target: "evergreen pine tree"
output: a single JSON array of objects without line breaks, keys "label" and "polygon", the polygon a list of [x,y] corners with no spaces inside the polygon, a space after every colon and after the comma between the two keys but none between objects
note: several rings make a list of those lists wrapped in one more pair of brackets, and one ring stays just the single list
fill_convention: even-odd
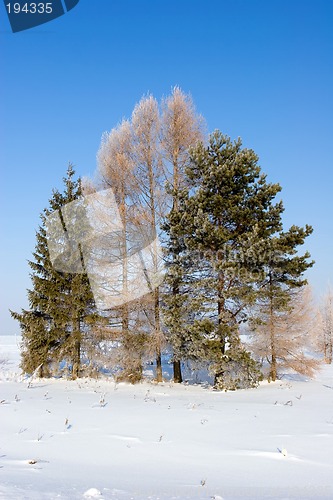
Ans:
[{"label": "evergreen pine tree", "polygon": [[[308,260],[311,255],[307,252],[302,255],[297,255],[297,247],[303,245],[305,240],[313,231],[312,227],[307,225],[303,228],[294,225],[286,232],[282,231],[266,240],[263,261],[262,278],[257,285],[257,300],[254,317],[251,322],[254,330],[259,332],[267,338],[262,344],[267,346],[265,356],[269,363],[270,367],[269,379],[275,381],[277,377],[277,371],[279,363],[287,366],[287,359],[292,356],[294,345],[294,362],[302,358],[296,353],[301,335],[294,335],[294,343],[292,340],[295,327],[287,329],[288,316],[295,316],[295,310],[296,304],[295,293],[306,285],[307,281],[304,277],[304,272],[315,263]],[[306,363],[306,358],[302,356],[303,363],[297,363],[298,371],[305,370],[306,365],[310,366],[310,362]],[[296,297],[302,297],[300,293]]]},{"label": "evergreen pine tree", "polygon": [[[173,316],[181,303],[186,284],[190,283],[189,295],[195,295],[195,301],[190,301],[187,314],[191,318],[189,328],[196,345],[191,347],[202,357],[202,351],[212,364],[215,376],[215,386],[221,388],[234,388],[242,386],[255,386],[260,376],[258,367],[242,346],[239,336],[239,326],[246,318],[246,308],[255,302],[257,275],[253,271],[258,259],[257,247],[271,235],[280,229],[282,204],[272,202],[281,187],[277,184],[268,184],[258,165],[258,158],[252,150],[242,149],[240,139],[234,142],[217,131],[211,135],[207,148],[202,143],[192,151],[190,163],[186,171],[189,185],[186,196],[181,197],[179,208],[180,215],[176,221],[168,220],[172,227],[168,230],[182,236],[190,262],[190,270],[183,266],[181,273],[185,274],[178,293],[180,301],[169,302],[169,317]],[[175,324],[175,334],[177,327],[179,337],[186,336],[188,327]],[[173,262],[168,276],[180,272]]]},{"label": "evergreen pine tree", "polygon": [[200,291],[196,285],[196,278],[200,267],[202,277],[205,270],[202,259],[198,259],[196,253],[187,251],[182,223],[182,212],[179,208],[184,202],[184,192],[178,191],[173,198],[177,197],[177,202],[167,216],[163,228],[167,235],[167,244],[165,250],[165,266],[166,270],[163,300],[163,307],[164,323],[167,330],[167,338],[172,347],[174,364],[174,379],[177,383],[182,381],[180,360],[193,360],[199,362],[203,360],[204,356],[202,341],[196,326],[196,317],[202,309],[202,299]]},{"label": "evergreen pine tree", "polygon": [[[94,309],[94,302],[87,275],[85,272],[77,273],[58,271],[51,262],[48,245],[47,232],[48,217],[53,213],[68,204],[78,199],[81,195],[81,180],[74,181],[75,173],[73,167],[69,165],[66,178],[64,178],[65,188],[63,193],[54,190],[47,209],[41,214],[41,225],[36,234],[37,243],[33,254],[34,260],[28,261],[31,271],[32,289],[28,290],[29,309],[11,313],[14,318],[20,322],[22,333],[22,355],[21,366],[24,372],[31,373],[38,370],[39,376],[49,376],[57,369],[60,362],[66,362],[74,378],[80,375],[81,363],[82,338],[88,327],[95,323],[98,316]],[[72,247],[63,235],[68,238],[67,230],[62,219],[63,231],[58,243],[63,246],[63,252],[59,252],[65,267],[70,268],[70,262],[73,257]],[[80,250],[78,257],[80,264],[84,266],[82,253]],[[82,225],[82,216],[78,219],[78,224]],[[87,228],[81,227],[82,232]]]}]

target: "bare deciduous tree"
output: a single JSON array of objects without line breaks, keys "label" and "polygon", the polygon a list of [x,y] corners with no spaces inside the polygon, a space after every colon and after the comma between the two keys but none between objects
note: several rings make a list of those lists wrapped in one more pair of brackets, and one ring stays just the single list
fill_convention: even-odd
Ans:
[{"label": "bare deciduous tree", "polygon": [[[134,382],[140,379],[142,374],[142,365],[141,354],[143,350],[144,334],[139,335],[138,314],[137,309],[139,304],[131,301],[131,294],[134,284],[133,273],[130,256],[133,244],[134,227],[138,218],[132,207],[137,200],[139,187],[134,172],[135,165],[133,161],[133,138],[131,125],[129,121],[124,120],[118,127],[103,135],[101,145],[98,153],[99,183],[102,188],[111,188],[110,194],[114,195],[121,222],[120,227],[116,234],[110,235],[111,240],[108,249],[111,253],[111,260],[118,262],[117,266],[112,268],[112,273],[108,272],[106,285],[110,291],[112,287],[121,292],[122,304],[116,309],[121,317],[120,339],[121,343],[121,364],[124,369],[122,375],[124,379]],[[106,209],[102,217],[113,217]],[[117,320],[113,310],[114,325],[117,329]]]},{"label": "bare deciduous tree", "polygon": [[[171,189],[171,194],[170,207],[174,214],[178,211],[179,193],[184,186],[185,180],[185,167],[189,160],[189,150],[199,142],[204,140],[204,120],[196,111],[191,96],[184,93],[178,86],[173,88],[172,94],[162,101],[161,133],[162,149],[163,158],[165,163],[165,169],[168,173],[168,178]],[[172,319],[168,323],[168,327],[169,339],[173,348],[173,363],[174,381],[178,383],[182,382],[181,363],[181,353],[182,341],[178,327]],[[175,276],[170,285],[172,289],[171,292],[175,300],[179,293],[179,283]],[[177,255],[170,255],[170,259],[175,259]]]},{"label": "bare deciduous tree", "polygon": [[169,172],[168,178],[172,187],[175,192],[172,198],[173,208],[177,202],[176,193],[183,187],[185,178],[184,171],[189,159],[189,149],[195,146],[197,142],[204,140],[204,119],[196,111],[191,96],[183,92],[178,86],[173,88],[172,94],[162,101],[161,130],[162,153],[166,166]]},{"label": "bare deciduous tree", "polygon": [[[203,122],[202,118],[196,114],[191,98],[175,86],[171,96],[163,100],[160,113],[156,99],[150,95],[143,97],[135,107],[130,121],[123,121],[118,127],[103,135],[98,157],[98,174],[97,189],[111,187],[119,208],[122,226],[119,252],[122,257],[122,276],[106,276],[102,286],[110,287],[121,284],[123,296],[130,281],[133,285],[133,271],[130,267],[130,261],[126,258],[133,248],[130,236],[135,232],[142,240],[151,243],[149,258],[152,262],[153,274],[158,275],[161,264],[161,254],[156,237],[161,238],[161,226],[166,213],[171,209],[177,209],[177,191],[183,186],[185,165],[188,160],[188,149],[203,138],[202,126]],[[162,331],[161,306],[161,291],[159,286],[153,287],[147,278],[148,294],[144,298],[122,305],[121,325],[123,358],[129,358],[130,345],[138,345],[132,336],[134,332],[133,325],[140,323],[139,330],[149,336],[148,352],[156,356],[156,381],[162,381],[161,349],[165,341]],[[176,364],[179,368],[174,380],[181,381],[180,359],[176,359]],[[94,190],[94,183],[86,182],[86,189],[89,194]],[[172,192],[165,189],[167,181],[172,188]],[[136,314],[137,309],[141,309],[141,316]],[[136,315],[136,322],[133,322],[133,314]]]},{"label": "bare deciduous tree", "polygon": [[318,319],[312,298],[312,293],[309,286],[304,286],[299,289],[294,289],[290,291],[289,307],[279,311],[271,310],[268,305],[266,312],[262,310],[260,320],[256,320],[252,337],[252,348],[257,357],[263,361],[267,361],[270,367],[270,373],[269,378],[274,381],[278,373],[286,369],[290,369],[306,376],[313,376],[315,370],[319,368],[320,364],[318,360],[314,359],[310,351],[313,345],[313,336],[317,326]]},{"label": "bare deciduous tree", "polygon": [[331,289],[329,289],[324,298],[320,313],[320,326],[318,338],[319,347],[320,351],[324,354],[324,359],[327,364],[331,364],[333,359],[333,293]]},{"label": "bare deciduous tree", "polygon": [[[160,128],[160,118],[157,100],[152,96],[143,97],[135,107],[132,116],[134,174],[139,187],[136,206],[149,226],[154,235],[158,235],[162,217],[166,208],[166,202],[164,193],[165,175],[163,165],[159,138]],[[156,352],[156,378],[158,382],[162,382],[162,368],[161,353],[163,338],[161,326],[160,307],[160,287],[155,287],[151,293],[153,313],[150,317],[152,324],[152,343],[154,344]],[[152,248],[153,269],[157,274],[159,264],[157,255],[158,253],[157,248]]]}]

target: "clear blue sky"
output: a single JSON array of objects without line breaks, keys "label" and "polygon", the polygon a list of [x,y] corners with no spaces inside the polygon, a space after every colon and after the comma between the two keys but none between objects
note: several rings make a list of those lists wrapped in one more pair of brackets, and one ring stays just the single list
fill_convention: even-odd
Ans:
[{"label": "clear blue sky", "polygon": [[29,285],[29,268],[27,264],[35,245],[35,231],[39,222],[39,214],[47,204],[52,188],[59,187],[69,161],[73,162],[79,175],[92,175],[96,165],[96,154],[103,131],[112,129],[124,116],[129,116],[136,102],[149,90],[159,99],[177,83],[185,91],[191,93],[198,109],[205,116],[210,131],[219,128],[233,138],[242,137],[245,146],[253,148],[259,154],[261,167],[271,181],[282,183],[286,225],[310,223],[316,229],[306,244],[317,264],[307,275],[318,297],[324,292],[329,280],[333,284],[333,215],[332,202],[333,180],[333,111],[332,100],[333,78],[333,0],[80,0],[79,4],[69,13],[47,24],[21,33],[11,34],[4,6],[0,4],[1,84],[0,94],[1,116],[1,273],[0,334],[19,332],[19,326],[9,318],[8,307],[16,310],[27,306],[26,289]]}]

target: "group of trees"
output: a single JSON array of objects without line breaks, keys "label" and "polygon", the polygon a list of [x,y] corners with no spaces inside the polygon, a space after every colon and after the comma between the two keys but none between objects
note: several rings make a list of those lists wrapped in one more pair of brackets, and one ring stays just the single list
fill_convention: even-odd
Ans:
[{"label": "group of trees", "polygon": [[[75,181],[72,167],[68,168],[64,193],[54,191],[48,209],[43,212],[34,258],[30,263],[33,287],[29,294],[29,310],[11,314],[20,322],[23,336],[22,369],[30,373],[38,369],[40,375],[48,376],[63,367],[75,377],[98,370],[105,362],[120,367],[118,378],[134,382],[142,379],[144,359],[155,357],[157,381],[162,381],[162,353],[165,348],[171,349],[175,382],[182,382],[182,362],[187,360],[207,366],[213,374],[216,388],[255,387],[261,377],[260,362],[268,362],[270,379],[275,380],[281,365],[310,375],[318,363],[304,351],[313,340],[314,325],[323,324],[319,343],[327,362],[332,362],[332,298],[328,301],[320,321],[316,319],[310,307],[304,272],[313,265],[308,253],[299,256],[298,249],[312,232],[312,228],[293,226],[285,232],[282,225],[283,203],[275,200],[281,189],[279,185],[268,183],[258,164],[258,157],[252,150],[243,148],[240,140],[233,141],[218,130],[205,139],[203,118],[196,113],[192,99],[177,88],[160,104],[151,96],[144,97],[135,108],[131,117],[103,136],[98,155],[98,167],[95,178]],[[47,246],[46,221],[49,215],[82,196],[97,193],[110,187],[118,208],[121,224],[109,248],[98,251],[118,258],[120,269],[117,284],[126,300],[103,310],[98,309],[92,290],[84,251],[78,250],[83,272],[73,273],[54,269]],[[158,242],[162,245],[165,274],[163,281],[154,284],[147,278],[148,294],[134,296],[129,292],[133,276],[130,257],[140,247],[150,244],[152,270],[157,273],[161,265]],[[66,245],[67,225],[62,221],[65,236],[62,259],[70,258],[71,245]],[[242,334],[251,332],[251,343],[242,342]],[[105,286],[115,287],[103,269]]]},{"label": "group of trees", "polygon": [[[169,237],[168,248],[172,247],[172,252],[167,252],[168,264],[167,280],[173,293],[166,294],[166,322],[171,338],[180,358],[186,357],[189,351],[194,358],[205,359],[213,364],[216,386],[223,388],[257,385],[258,379],[258,368],[240,340],[240,325],[250,319],[249,324],[252,330],[265,331],[266,357],[270,366],[270,379],[276,380],[278,357],[277,343],[279,318],[287,311],[294,308],[292,297],[295,291],[305,286],[304,272],[313,265],[308,254],[298,255],[297,250],[312,231],[310,225],[303,228],[293,226],[287,231],[283,231],[282,224],[283,203],[273,201],[281,188],[278,184],[269,184],[258,166],[258,158],[252,150],[243,149],[240,140],[233,142],[218,131],[211,135],[207,146],[201,143],[191,150],[190,160],[185,172],[187,185],[182,191],[177,193],[178,205],[168,214],[165,228]],[[309,373],[317,363],[298,353],[297,370]],[[294,351],[299,351],[302,345],[290,342]]]}]

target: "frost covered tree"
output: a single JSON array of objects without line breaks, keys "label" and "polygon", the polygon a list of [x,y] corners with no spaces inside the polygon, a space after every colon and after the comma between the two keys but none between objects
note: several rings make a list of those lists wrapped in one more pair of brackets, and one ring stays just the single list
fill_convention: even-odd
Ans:
[{"label": "frost covered tree", "polygon": [[[121,226],[118,231],[113,233],[107,249],[111,261],[116,259],[119,264],[120,274],[113,278],[120,287],[124,302],[119,306],[112,309],[109,316],[111,327],[120,344],[117,361],[122,370],[117,378],[133,382],[139,381],[142,377],[142,358],[147,342],[147,330],[145,334],[139,312],[141,306],[140,301],[133,301],[130,296],[129,287],[129,282],[132,276],[129,267],[129,256],[136,250],[135,239],[145,221],[137,207],[137,200],[139,196],[139,185],[134,173],[135,164],[133,160],[134,149],[131,123],[127,120],[123,120],[118,126],[103,135],[101,144],[98,154],[98,188],[111,188],[110,192],[115,198],[121,221]],[[100,217],[113,217],[107,210]],[[110,282],[105,285],[111,290],[115,283]]]},{"label": "frost covered tree", "polygon": [[321,310],[321,316],[319,338],[319,344],[320,350],[324,355],[325,362],[328,364],[331,364],[333,359],[333,293],[330,288],[324,298],[323,304]]},{"label": "frost covered tree", "polygon": [[[138,195],[136,201],[136,207],[142,219],[149,228],[152,235],[157,236],[160,231],[161,220],[166,209],[164,192],[165,174],[163,166],[159,137],[160,131],[160,115],[157,100],[150,95],[142,98],[133,111],[131,119],[133,139],[133,151],[132,160],[134,164],[134,173],[138,187]],[[162,354],[163,337],[161,321],[160,300],[160,286],[155,286],[149,295],[150,305],[144,309],[150,326],[151,336],[150,344],[155,352],[156,364],[156,378],[157,382],[162,382]],[[158,273],[159,267],[158,250],[156,245],[152,253],[153,266],[154,272]]]},{"label": "frost covered tree", "polygon": [[[99,187],[110,187],[114,193],[121,213],[123,229],[123,255],[130,251],[132,243],[126,236],[127,230],[135,229],[136,234],[146,234],[146,240],[153,241],[157,235],[161,241],[165,236],[162,226],[166,215],[171,209],[177,210],[177,193],[184,182],[184,169],[189,157],[188,149],[202,138],[202,118],[196,114],[191,98],[175,86],[171,95],[163,100],[160,108],[155,98],[150,95],[142,98],[135,107],[130,120],[122,122],[119,126],[104,134],[98,156],[98,169]],[[161,304],[165,294],[165,289],[158,286],[152,289],[143,299],[123,305],[122,320],[122,332],[128,332],[127,341],[122,343],[123,350],[128,345],[127,353],[123,351],[123,359],[130,360],[130,350],[138,359],[138,352],[145,353],[156,358],[157,381],[162,381],[161,352],[165,342]],[[175,380],[181,381],[180,359],[176,359],[176,349],[170,329],[167,329],[167,341],[173,348]],[[148,334],[149,340],[143,349],[138,349],[138,342],[136,337],[144,339],[144,333]],[[160,265],[156,251],[152,253],[153,267],[157,273]],[[126,259],[123,261],[123,284],[126,284]],[[133,316],[140,308],[141,316],[137,314],[135,323]],[[168,182],[169,189],[165,190]],[[134,350],[129,346],[134,345]]]},{"label": "frost covered tree", "polygon": [[175,87],[170,95],[162,101],[161,127],[162,153],[168,180],[168,193],[170,197],[167,220],[164,226],[167,234],[167,240],[164,244],[167,248],[166,257],[166,289],[163,298],[165,306],[163,310],[165,322],[167,329],[167,340],[171,344],[173,352],[173,368],[174,382],[182,382],[181,363],[182,355],[186,338],[180,335],[184,328],[180,328],[180,324],[186,316],[186,301],[183,293],[180,289],[182,277],[182,267],[179,261],[182,257],[183,242],[181,236],[177,230],[177,219],[179,215],[179,200],[186,181],[185,168],[189,160],[189,150],[203,139],[204,120],[196,111],[191,97],[183,92],[179,87]]},{"label": "frost covered tree", "polygon": [[317,328],[318,316],[314,306],[310,287],[305,285],[299,287],[293,286],[288,289],[284,288],[283,293],[279,294],[279,308],[276,303],[269,300],[259,305],[260,313],[252,323],[253,330],[251,346],[256,356],[263,362],[267,362],[270,368],[269,379],[274,381],[284,370],[288,369],[307,376],[312,376],[320,364],[313,356],[313,341]]},{"label": "frost covered tree", "polygon": [[[81,355],[83,339],[88,326],[94,324],[97,319],[94,302],[86,272],[76,274],[56,270],[50,259],[47,237],[47,219],[53,212],[78,199],[81,195],[81,180],[74,180],[75,171],[70,164],[67,171],[67,175],[64,179],[65,188],[63,193],[54,190],[47,209],[41,215],[41,224],[36,234],[36,246],[33,254],[34,260],[30,261],[32,288],[28,291],[29,309],[11,313],[14,318],[19,321],[22,333],[22,355],[21,366],[24,372],[31,373],[38,369],[39,376],[50,376],[61,361],[65,361],[70,369],[73,379],[81,375]],[[72,258],[71,249],[66,247],[66,238],[60,237],[59,244],[63,246],[62,258],[67,262]],[[63,235],[68,234],[63,220]],[[79,255],[80,263],[84,266],[82,254]]]},{"label": "frost covered tree", "polygon": [[[160,231],[161,219],[166,208],[166,202],[164,192],[165,174],[161,151],[161,140],[160,136],[161,126],[159,109],[157,101],[151,96],[143,97],[134,109],[130,121],[123,121],[121,125],[104,135],[99,153],[98,175],[102,180],[102,187],[110,187],[115,195],[122,222],[122,227],[119,244],[121,248],[122,272],[121,280],[124,297],[131,275],[128,265],[128,258],[133,251],[140,252],[145,245],[155,245],[151,252],[152,265],[154,273],[158,274],[160,266],[156,238]],[[130,298],[122,305],[121,317],[122,357],[124,368],[123,376],[134,381],[139,379],[139,375],[142,370],[141,358],[145,350],[156,357],[156,379],[162,382],[162,371],[161,352],[163,340],[160,309],[160,288],[151,286],[150,280],[146,279],[150,291],[145,296],[135,301]]]}]

